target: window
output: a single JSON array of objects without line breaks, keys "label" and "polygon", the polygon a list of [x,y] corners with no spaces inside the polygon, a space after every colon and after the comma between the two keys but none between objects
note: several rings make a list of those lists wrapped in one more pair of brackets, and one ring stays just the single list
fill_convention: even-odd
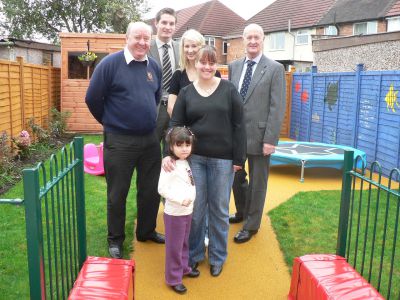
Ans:
[{"label": "window", "polygon": [[396,17],[392,18],[388,18],[387,21],[387,32],[395,31],[399,31],[400,29],[400,17]]},{"label": "window", "polygon": [[338,35],[338,32],[336,26],[331,25],[324,27],[324,34],[326,35],[330,35],[334,36]]},{"label": "window", "polygon": [[223,42],[223,49],[222,53],[223,55],[227,55],[228,49],[228,44],[229,46],[228,42],[224,41]]},{"label": "window", "polygon": [[304,45],[308,44],[309,40],[309,31],[307,30],[298,30],[296,34],[296,45]]},{"label": "window", "polygon": [[377,21],[369,21],[371,22],[355,23],[353,26],[353,34],[355,35],[366,34],[370,34],[377,33]]},{"label": "window", "polygon": [[274,33],[270,34],[270,49],[273,50],[284,50],[285,44],[285,33],[283,32],[277,32],[279,33]]},{"label": "window", "polygon": [[213,37],[209,37],[211,36],[207,37],[206,35],[205,40],[206,45],[212,46],[215,47],[215,38]]},{"label": "window", "polygon": [[45,51],[43,52],[42,63],[44,65],[53,65],[53,53]]},{"label": "window", "polygon": [[96,52],[97,58],[92,66],[85,66],[79,61],[78,56],[82,54],[85,51],[81,51],[79,52],[68,52],[68,79],[90,79],[94,70],[97,65],[104,57],[108,55],[108,53],[100,53]]}]

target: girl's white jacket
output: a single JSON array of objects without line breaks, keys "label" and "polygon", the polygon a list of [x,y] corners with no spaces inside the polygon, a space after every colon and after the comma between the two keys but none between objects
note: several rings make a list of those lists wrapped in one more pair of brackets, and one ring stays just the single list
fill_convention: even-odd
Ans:
[{"label": "girl's white jacket", "polygon": [[[196,194],[195,187],[190,178],[191,170],[187,160],[176,160],[176,165],[174,170],[170,172],[165,172],[162,168],[160,175],[158,186],[158,191],[161,196],[165,198],[164,213],[174,216],[190,215],[193,211],[193,203],[194,203]],[[183,206],[182,203],[184,199],[189,199],[192,201],[189,206]]]}]

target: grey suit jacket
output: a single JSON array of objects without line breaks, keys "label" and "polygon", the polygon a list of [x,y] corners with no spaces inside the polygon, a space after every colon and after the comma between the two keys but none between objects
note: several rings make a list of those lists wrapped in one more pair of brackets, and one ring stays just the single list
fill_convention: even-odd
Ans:
[{"label": "grey suit jacket", "polygon": [[[162,70],[162,65],[161,60],[157,46],[156,41],[153,39],[151,42],[149,54],[149,56],[155,59],[161,68]],[[175,62],[175,66],[173,71],[179,68],[179,56],[180,58],[179,49],[179,43],[175,41],[172,41],[172,45],[174,56]]]},{"label": "grey suit jacket", "polygon": [[[275,145],[278,143],[281,125],[284,117],[286,96],[285,89],[285,73],[283,65],[262,55],[260,60],[256,67],[244,102],[244,115],[247,139],[247,154],[256,155],[261,155],[264,143]],[[228,77],[231,82],[238,88],[240,79],[244,65],[245,59],[241,58],[231,63],[228,68],[229,72]]]}]

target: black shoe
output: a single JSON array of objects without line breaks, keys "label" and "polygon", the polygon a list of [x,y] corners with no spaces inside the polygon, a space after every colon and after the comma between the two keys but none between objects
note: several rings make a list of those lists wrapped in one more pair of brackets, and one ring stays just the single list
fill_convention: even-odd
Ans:
[{"label": "black shoe", "polygon": [[122,248],[119,246],[114,244],[110,244],[112,245],[109,245],[109,253],[112,258],[121,259],[122,259]]},{"label": "black shoe", "polygon": [[159,244],[163,244],[165,243],[165,239],[164,235],[160,234],[155,231],[149,235],[145,238],[141,238],[137,237],[137,240],[140,242],[144,242],[148,240],[152,241]]},{"label": "black shoe", "polygon": [[171,286],[171,288],[177,293],[182,294],[186,293],[187,289],[183,284],[177,284],[179,285]]},{"label": "black shoe", "polygon": [[193,270],[197,270],[199,263],[197,262],[191,265],[190,266],[192,270],[193,272]]},{"label": "black shoe", "polygon": [[236,214],[232,214],[230,215],[229,216],[229,223],[234,224],[239,223],[243,221],[243,217],[239,216]]},{"label": "black shoe", "polygon": [[215,277],[219,276],[222,271],[222,264],[221,266],[217,266],[211,265],[210,267],[210,271],[211,275]]},{"label": "black shoe", "polygon": [[247,230],[243,229],[237,233],[234,238],[234,241],[237,243],[244,243],[250,240],[254,234],[255,235],[258,231],[259,230]]},{"label": "black shoe", "polygon": [[190,273],[186,274],[185,276],[192,278],[194,278],[199,277],[200,273],[201,272],[197,269],[192,269]]}]

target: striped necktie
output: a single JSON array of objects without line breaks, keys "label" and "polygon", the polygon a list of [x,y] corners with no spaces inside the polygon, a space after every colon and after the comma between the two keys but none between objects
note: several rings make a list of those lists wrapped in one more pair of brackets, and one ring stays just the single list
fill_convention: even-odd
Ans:
[{"label": "striped necktie", "polygon": [[256,62],[249,60],[247,62],[247,68],[245,74],[240,91],[240,95],[242,96],[244,102],[252,77],[252,68],[256,63]]},{"label": "striped necktie", "polygon": [[168,52],[170,46],[167,44],[165,44],[161,47],[163,47],[162,66],[163,66],[162,71],[163,76],[162,79],[163,88],[164,90],[168,90],[169,88],[172,76],[172,71],[171,62],[169,54],[169,50]]}]

